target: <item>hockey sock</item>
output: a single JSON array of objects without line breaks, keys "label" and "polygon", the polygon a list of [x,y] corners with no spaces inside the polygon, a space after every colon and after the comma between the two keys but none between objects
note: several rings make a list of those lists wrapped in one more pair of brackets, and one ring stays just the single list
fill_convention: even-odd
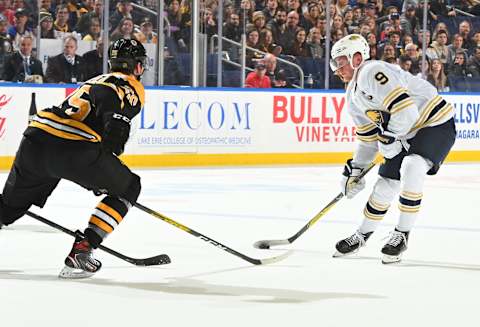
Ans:
[{"label": "hockey sock", "polygon": [[402,163],[401,170],[402,181],[401,182],[401,192],[399,198],[399,203],[400,215],[397,227],[397,230],[404,232],[410,231],[413,227],[417,218],[423,195],[423,186],[426,174],[432,165],[419,155],[414,154],[405,157]]},{"label": "hockey sock", "polygon": [[[124,200],[114,197],[106,196],[96,207],[90,219],[88,228],[85,232],[91,245],[95,247],[99,245],[98,239],[102,240],[112,232],[118,224],[122,221],[124,216],[128,213],[129,205]],[[92,233],[87,230],[95,232],[99,237],[99,239],[92,236],[87,236]]]},{"label": "hockey sock", "polygon": [[358,230],[363,234],[375,231],[376,228],[387,212],[389,207],[395,196],[398,192],[400,184],[398,181],[381,177],[377,180],[371,195],[364,209],[364,219]]}]

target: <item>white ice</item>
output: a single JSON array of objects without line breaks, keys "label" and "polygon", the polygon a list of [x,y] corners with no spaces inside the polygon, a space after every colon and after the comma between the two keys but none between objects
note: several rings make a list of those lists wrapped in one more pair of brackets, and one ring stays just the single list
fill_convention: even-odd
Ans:
[{"label": "white ice", "polygon": [[[242,253],[255,258],[265,258],[293,248],[294,253],[284,261],[272,265],[255,266],[164,222],[134,208],[114,233],[105,241],[105,245],[132,257],[147,257],[166,252],[173,259],[170,265],[146,268],[136,267],[100,251],[96,254],[105,266],[91,279],[79,281],[58,280],[57,275],[72,244],[71,237],[26,217],[6,229],[0,230],[0,326],[63,326],[207,326],[211,327],[282,326],[367,326],[479,326],[480,262],[480,164],[450,164],[442,167],[437,176],[427,178],[421,212],[402,263],[397,265],[382,265],[380,249],[397,221],[398,210],[394,204],[383,224],[357,256],[332,259],[335,242],[355,232],[370,190],[365,190],[353,200],[344,199],[293,244],[273,250],[259,250],[251,247],[255,241],[265,239],[284,239],[294,234],[339,192],[338,183],[341,166],[137,170],[144,184],[139,202]],[[84,229],[99,198],[69,182],[61,182],[43,209],[32,207],[33,211],[72,229]],[[373,171],[368,178],[367,189],[373,185],[376,177]],[[1,178],[2,186],[7,175],[3,173]]]}]

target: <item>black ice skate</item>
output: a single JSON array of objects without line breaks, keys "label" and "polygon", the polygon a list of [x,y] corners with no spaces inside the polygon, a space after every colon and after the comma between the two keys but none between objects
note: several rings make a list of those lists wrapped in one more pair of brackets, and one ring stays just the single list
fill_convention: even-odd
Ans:
[{"label": "black ice skate", "polygon": [[396,263],[401,261],[401,257],[403,252],[407,249],[407,247],[409,232],[403,232],[396,230],[390,233],[390,238],[384,246],[381,251],[384,255],[382,262],[384,264]]},{"label": "black ice skate", "polygon": [[354,234],[347,238],[340,241],[336,244],[336,248],[337,252],[333,254],[333,257],[339,257],[349,255],[358,252],[359,248],[365,246],[366,242],[373,232],[371,232],[364,234],[357,230]]},{"label": "black ice skate", "polygon": [[66,257],[65,262],[65,266],[60,273],[59,276],[61,278],[71,279],[86,278],[91,276],[95,273],[100,270],[101,266],[101,262],[94,258],[92,253],[93,249],[87,240],[77,235],[70,254]]}]

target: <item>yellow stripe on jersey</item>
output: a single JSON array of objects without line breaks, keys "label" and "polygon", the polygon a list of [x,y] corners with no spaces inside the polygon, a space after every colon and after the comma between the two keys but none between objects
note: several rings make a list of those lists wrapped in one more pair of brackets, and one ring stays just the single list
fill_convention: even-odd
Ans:
[{"label": "yellow stripe on jersey", "polygon": [[413,206],[408,206],[401,204],[399,204],[398,207],[401,212],[411,213],[415,213],[419,212],[420,208],[420,205],[412,207]]},{"label": "yellow stripe on jersey", "polygon": [[392,115],[398,113],[404,109],[414,105],[414,104],[413,100],[409,97],[395,104],[390,111],[390,112]]},{"label": "yellow stripe on jersey", "polygon": [[433,126],[446,120],[445,118],[448,116],[452,116],[454,111],[453,107],[439,96],[437,96],[429,102],[422,113],[419,118],[410,132],[412,132],[418,129],[425,127]]},{"label": "yellow stripe on jersey", "polygon": [[384,108],[388,108],[390,105],[392,101],[394,101],[397,97],[403,93],[407,93],[407,91],[406,89],[401,87],[397,87],[388,94],[384,99],[383,104]]},{"label": "yellow stripe on jersey", "polygon": [[365,142],[376,142],[377,140],[377,127],[374,123],[369,123],[369,124],[357,126],[356,129],[356,135],[359,140]]},{"label": "yellow stripe on jersey", "polygon": [[96,143],[102,140],[101,136],[92,129],[83,123],[72,119],[62,118],[50,112],[39,111],[29,126],[38,128],[58,137],[71,140],[82,140]]}]

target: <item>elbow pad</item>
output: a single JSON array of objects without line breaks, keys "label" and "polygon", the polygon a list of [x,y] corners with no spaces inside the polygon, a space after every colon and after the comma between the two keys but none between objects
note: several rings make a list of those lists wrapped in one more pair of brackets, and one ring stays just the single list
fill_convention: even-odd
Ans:
[{"label": "elbow pad", "polygon": [[113,113],[111,117],[107,120],[104,127],[104,131],[102,139],[102,145],[103,149],[107,152],[112,153],[118,156],[124,152],[124,148],[127,141],[129,137],[131,120],[127,117],[117,113]]}]

